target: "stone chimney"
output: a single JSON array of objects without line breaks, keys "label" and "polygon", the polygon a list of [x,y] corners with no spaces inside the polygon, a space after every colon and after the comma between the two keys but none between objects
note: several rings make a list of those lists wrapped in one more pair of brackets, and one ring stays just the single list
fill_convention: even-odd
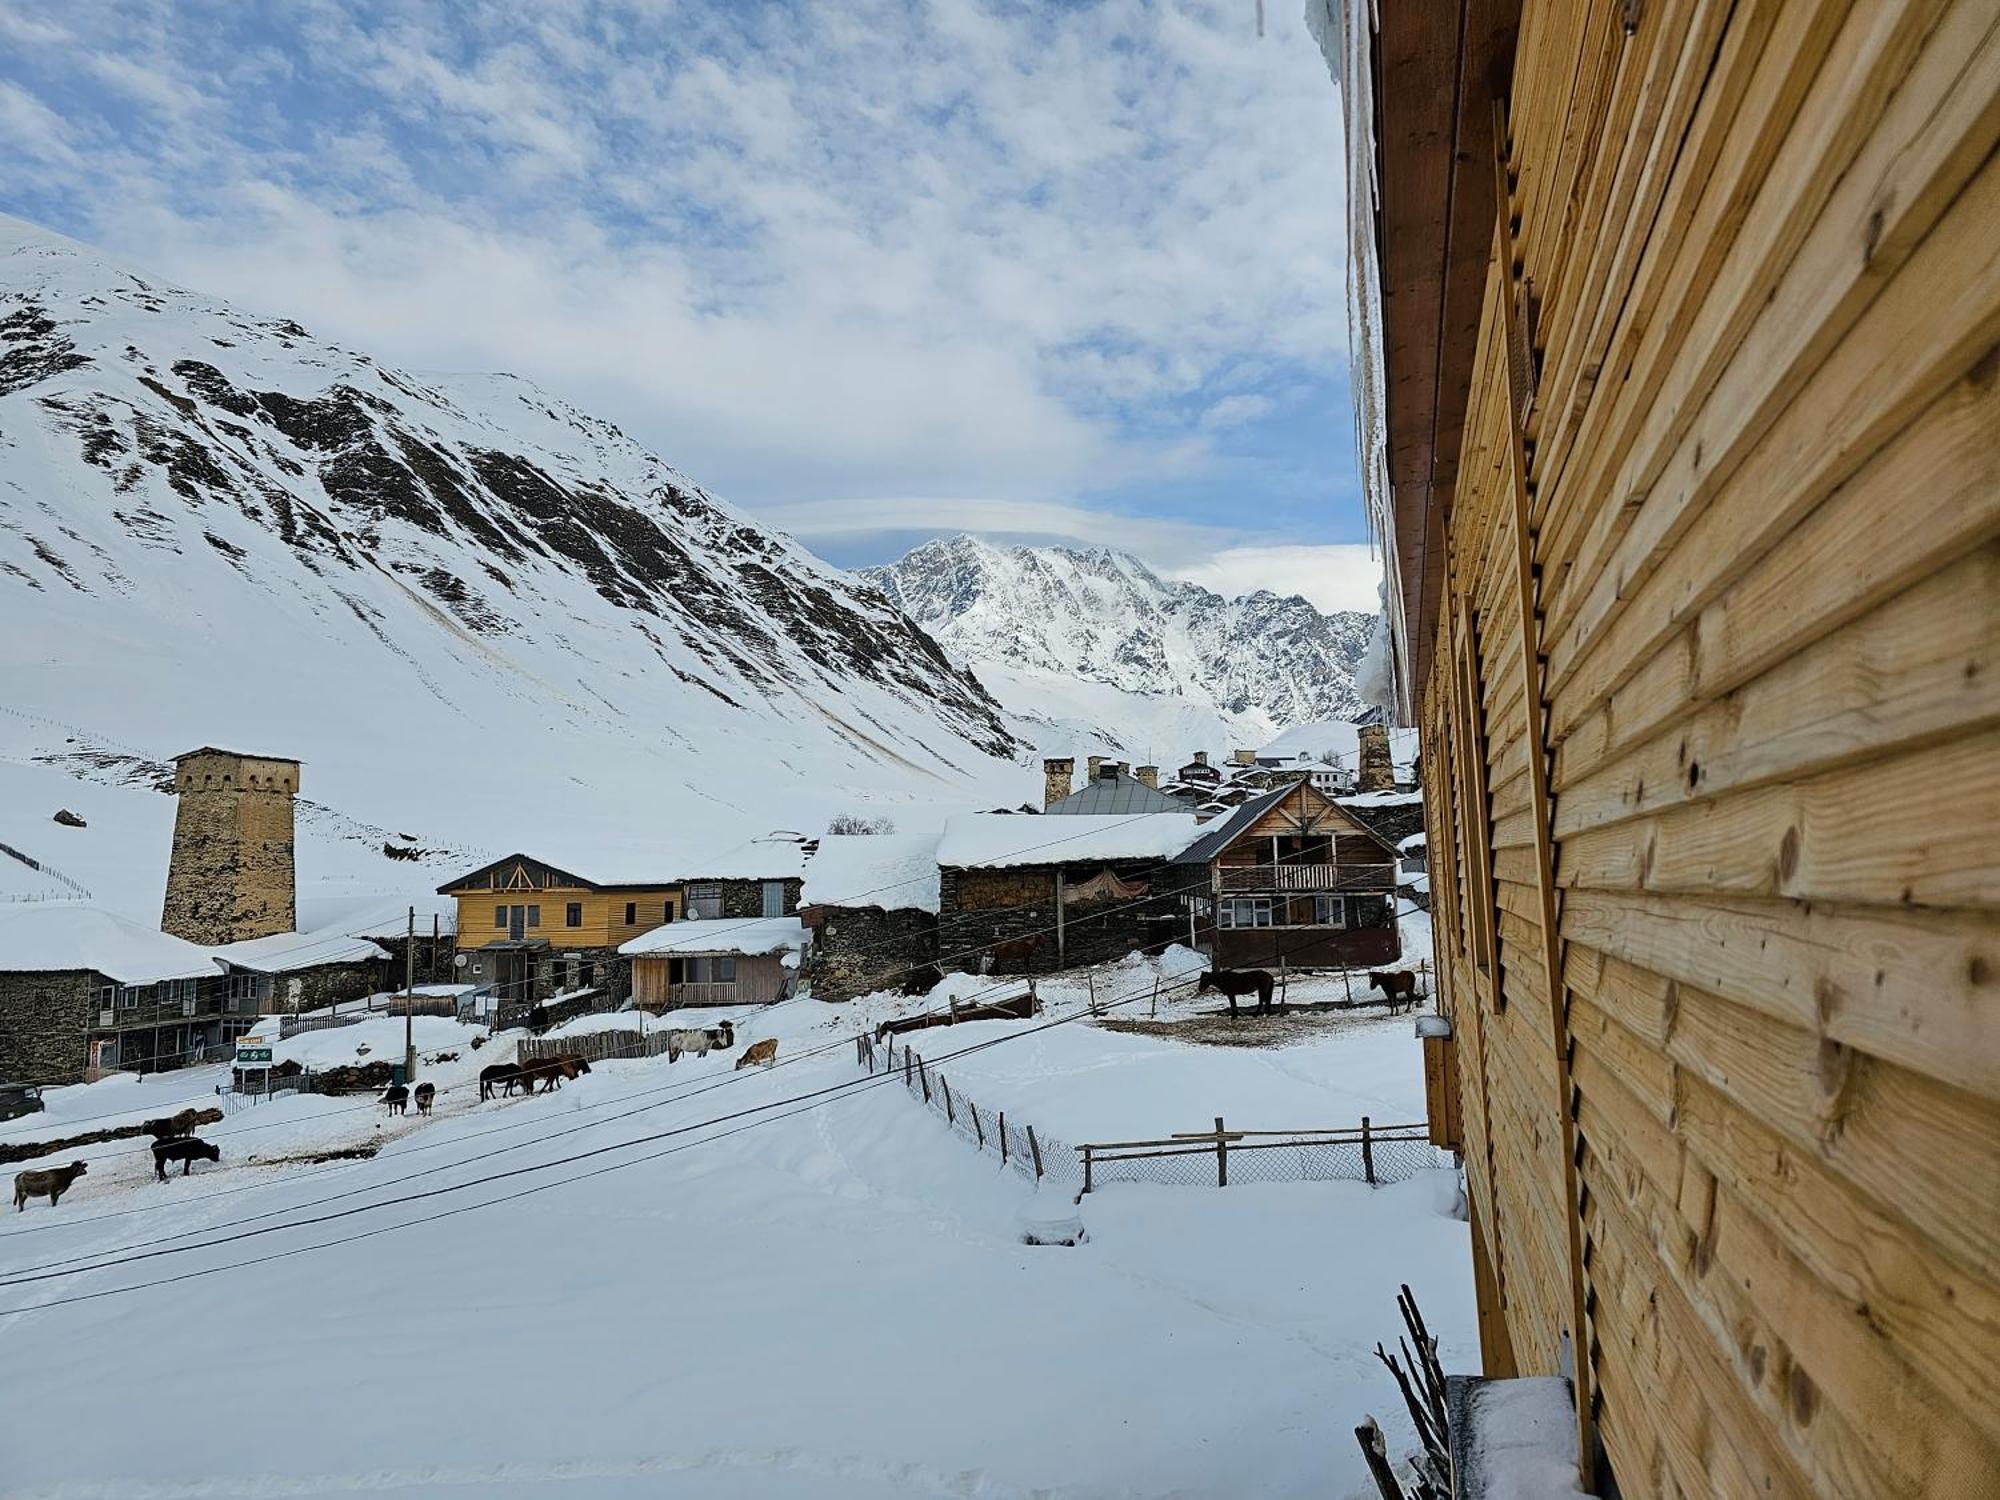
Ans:
[{"label": "stone chimney", "polygon": [[1208,752],[1205,750],[1198,750],[1193,753],[1193,764],[1205,768],[1208,766]]},{"label": "stone chimney", "polygon": [[295,930],[294,800],[299,784],[300,764],[296,760],[250,755],[204,747],[175,759],[176,819],[161,926],[164,931],[196,943],[217,945]]},{"label": "stone chimney", "polygon": [[1159,767],[1155,765],[1143,765],[1136,768],[1135,775],[1137,780],[1147,787],[1157,789],[1158,785]]},{"label": "stone chimney", "polygon": [[1045,787],[1044,808],[1051,806],[1071,794],[1074,765],[1074,759],[1050,757],[1044,759]]},{"label": "stone chimney", "polygon": [[1126,773],[1126,762],[1105,760],[1098,768],[1096,774],[1096,779],[1109,780],[1115,780]]},{"label": "stone chimney", "polygon": [[1256,757],[1253,750],[1242,748],[1232,750],[1231,760],[1234,765],[1241,767],[1255,765]]},{"label": "stone chimney", "polygon": [[1358,764],[1356,782],[1357,791],[1361,793],[1392,790],[1394,786],[1394,773],[1388,726],[1377,723],[1358,727]]},{"label": "stone chimney", "polygon": [[1099,770],[1105,759],[1103,755],[1091,755],[1087,759],[1086,783],[1094,783],[1098,778]]}]

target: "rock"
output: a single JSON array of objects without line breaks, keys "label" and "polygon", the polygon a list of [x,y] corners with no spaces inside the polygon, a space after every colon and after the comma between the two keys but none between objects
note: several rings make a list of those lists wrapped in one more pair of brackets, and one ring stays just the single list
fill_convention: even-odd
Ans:
[{"label": "rock", "polygon": [[53,816],[53,822],[66,827],[82,828],[88,826],[86,820],[69,809],[65,808],[57,811]]}]

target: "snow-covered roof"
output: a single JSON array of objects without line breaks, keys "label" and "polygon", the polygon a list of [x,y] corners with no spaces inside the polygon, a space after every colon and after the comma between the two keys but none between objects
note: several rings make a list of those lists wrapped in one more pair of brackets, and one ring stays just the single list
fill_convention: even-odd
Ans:
[{"label": "snow-covered roof", "polygon": [[749,956],[802,951],[810,936],[798,918],[683,920],[657,927],[623,944],[618,951],[626,956],[732,954]]},{"label": "snow-covered roof", "polygon": [[978,813],[958,815],[949,820],[937,851],[939,865],[954,868],[983,868],[1060,864],[1089,860],[1172,857],[1192,842],[1200,832],[1197,818],[1187,813],[1154,813],[1131,816],[1078,815],[1052,820],[1037,816]]},{"label": "snow-covered roof", "polygon": [[1422,803],[1424,794],[1419,790],[1399,791],[1391,790],[1374,792],[1336,795],[1333,800],[1344,806],[1394,806]]},{"label": "snow-covered roof", "polygon": [[[1303,756],[1316,761],[1326,754],[1335,756],[1339,764],[1352,771],[1358,766],[1358,724],[1341,720],[1328,720],[1292,725],[1258,750],[1258,758],[1291,762]],[[1408,779],[1419,752],[1418,730],[1391,726],[1389,730],[1391,760],[1399,779]]]},{"label": "snow-covered roof", "polygon": [[793,833],[771,833],[684,863],[681,880],[787,879],[802,877],[814,841]]},{"label": "snow-covered roof", "polygon": [[301,888],[297,901],[297,920],[301,932],[337,932],[348,937],[381,939],[400,938],[406,934],[412,909],[417,933],[428,938],[434,923],[443,934],[455,933],[457,908],[455,899],[430,892],[391,895],[373,894],[357,895],[331,891],[311,892]]},{"label": "snow-covered roof", "polygon": [[935,913],[939,910],[938,832],[921,834],[827,835],[806,865],[800,903],[807,905],[880,907],[885,910],[915,909]]},{"label": "snow-covered roof", "polygon": [[1115,773],[1098,778],[1047,807],[1045,814],[1066,816],[1099,815],[1128,816],[1141,813],[1178,811],[1175,799],[1129,775]]},{"label": "snow-covered roof", "polygon": [[1407,852],[1424,848],[1426,844],[1426,834],[1420,831],[1406,837],[1398,842],[1397,846],[1398,852]]},{"label": "snow-covered roof", "polygon": [[283,974],[334,964],[349,964],[390,958],[388,951],[366,937],[354,937],[336,928],[305,932],[289,932],[223,945],[212,950],[215,960],[262,974]]},{"label": "snow-covered roof", "polygon": [[138,985],[172,979],[212,976],[218,972],[207,950],[175,936],[132,921],[95,903],[78,901],[0,902],[0,972],[51,972],[91,970],[121,984]]}]

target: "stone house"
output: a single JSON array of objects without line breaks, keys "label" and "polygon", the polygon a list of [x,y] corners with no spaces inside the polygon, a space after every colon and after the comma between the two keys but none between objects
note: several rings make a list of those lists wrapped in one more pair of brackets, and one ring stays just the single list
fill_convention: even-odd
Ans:
[{"label": "stone house", "polygon": [[1212,825],[1176,858],[1202,894],[1196,904],[1198,936],[1219,969],[1362,967],[1391,963],[1401,952],[1394,913],[1396,851],[1307,780],[1293,780],[1245,802]]},{"label": "stone house", "polygon": [[337,928],[305,933],[285,933],[228,944],[211,951],[221,969],[230,998],[257,1013],[306,1011],[363,998],[383,990],[400,987],[404,973],[387,948],[367,937],[356,937]]},{"label": "stone house", "polygon": [[814,937],[805,970],[815,999],[841,1001],[881,989],[900,989],[934,975],[938,954],[939,872],[937,862],[938,832],[922,834],[826,835],[806,864],[799,915]]},{"label": "stone house", "polygon": [[942,969],[1014,973],[1049,973],[1163,947],[1186,933],[1187,912],[1183,889],[1200,875],[1172,865],[1173,857],[1195,840],[1200,828],[1194,815],[1176,812],[1117,816],[1085,814],[1052,820],[1031,815],[970,813],[950,819],[939,842],[938,962]]},{"label": "stone house", "polygon": [[681,877],[685,915],[692,918],[742,918],[791,916],[797,914],[806,863],[819,841],[796,833],[774,832],[699,858],[687,865]]},{"label": "stone house", "polygon": [[0,1080],[44,1083],[79,1082],[93,1069],[160,1070],[219,1056],[252,1018],[230,1001],[223,976],[206,950],[175,936],[133,922],[89,901],[0,903]]}]

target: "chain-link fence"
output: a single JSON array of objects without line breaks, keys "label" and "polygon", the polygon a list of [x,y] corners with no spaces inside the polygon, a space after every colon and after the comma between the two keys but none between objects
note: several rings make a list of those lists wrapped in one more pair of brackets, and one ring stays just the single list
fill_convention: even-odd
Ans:
[{"label": "chain-link fence", "polygon": [[871,1073],[900,1072],[910,1093],[945,1119],[951,1129],[981,1150],[998,1155],[1002,1163],[1037,1181],[1052,1180],[1072,1187],[1081,1186],[1080,1153],[1072,1147],[1036,1131],[1034,1127],[980,1105],[959,1090],[954,1090],[941,1070],[928,1065],[906,1044],[899,1047],[893,1034],[878,1042],[866,1033],[857,1039],[857,1061]]}]

